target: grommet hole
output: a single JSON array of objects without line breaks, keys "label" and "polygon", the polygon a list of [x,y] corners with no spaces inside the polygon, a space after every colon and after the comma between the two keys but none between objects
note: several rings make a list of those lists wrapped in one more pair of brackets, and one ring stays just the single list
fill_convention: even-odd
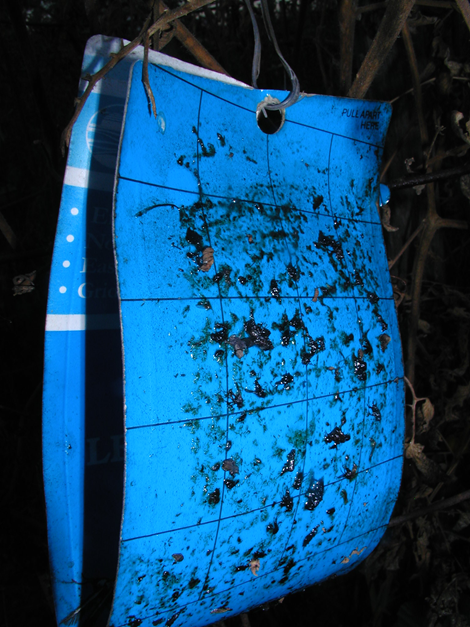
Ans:
[{"label": "grommet hole", "polygon": [[284,124],[285,118],[285,112],[283,109],[279,110],[271,110],[264,108],[258,108],[256,115],[257,123],[260,130],[266,134],[274,134],[278,132]]}]

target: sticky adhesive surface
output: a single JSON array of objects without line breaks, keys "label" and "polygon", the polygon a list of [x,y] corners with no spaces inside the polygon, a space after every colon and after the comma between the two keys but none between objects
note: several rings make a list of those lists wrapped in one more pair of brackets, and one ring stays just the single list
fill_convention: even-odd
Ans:
[{"label": "sticky adhesive surface", "polygon": [[[378,170],[391,109],[387,104],[309,95],[286,111],[286,120],[277,134],[267,135],[257,127],[256,109],[267,93],[162,66],[148,67],[158,115],[152,116],[141,78],[142,66],[137,62],[131,76],[118,161],[114,203],[114,238],[122,332],[125,390],[125,494],[118,569],[110,625],[207,625],[352,568],[373,550],[385,530],[398,493],[402,465],[404,393],[400,341],[377,204],[379,187]],[[282,101],[285,92],[268,92]]]}]

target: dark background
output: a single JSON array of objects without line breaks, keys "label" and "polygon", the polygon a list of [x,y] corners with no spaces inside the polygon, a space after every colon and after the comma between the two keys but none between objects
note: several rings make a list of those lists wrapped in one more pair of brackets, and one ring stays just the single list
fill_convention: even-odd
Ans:
[{"label": "dark background", "polygon": [[[1,326],[0,463],[2,476],[0,499],[0,625],[55,625],[50,585],[41,460],[41,408],[44,326],[49,274],[65,161],[59,150],[60,135],[73,113],[83,52],[88,38],[97,33],[132,39],[138,34],[152,7],[148,0],[4,0],[0,5],[0,161],[0,318]],[[391,221],[398,231],[384,231],[389,260],[395,258],[408,241],[409,245],[392,268],[407,373],[420,400],[415,409],[416,443],[423,445],[405,459],[404,476],[394,517],[468,491],[470,426],[469,415],[470,370],[469,353],[470,310],[469,253],[470,175],[445,179],[421,191],[412,188],[392,192]],[[455,505],[389,528],[381,544],[363,564],[348,575],[290,596],[284,602],[226,621],[227,626],[303,625],[470,626],[470,500]],[[392,101],[394,109],[384,156],[384,183],[413,173],[432,174],[468,165],[470,141],[470,32],[455,2],[429,0],[417,2],[407,22],[416,58],[414,63],[399,37],[367,93],[367,98]],[[302,92],[345,95],[341,81],[340,28],[340,0],[283,0],[269,5],[281,50],[299,77]],[[253,38],[250,20],[243,0],[222,0],[183,19],[184,23],[232,76],[250,84]],[[358,0],[352,61],[354,77],[380,25],[387,3]],[[264,43],[259,87],[290,88],[274,51],[261,28]],[[423,221],[429,225],[432,205],[443,220],[426,251],[426,228],[409,244],[410,237]],[[36,271],[34,290],[14,296],[14,277]],[[163,52],[193,62],[191,56],[174,38]],[[414,73],[422,84],[422,104],[418,106],[411,90]],[[407,439],[412,435],[413,411],[407,411]]]}]

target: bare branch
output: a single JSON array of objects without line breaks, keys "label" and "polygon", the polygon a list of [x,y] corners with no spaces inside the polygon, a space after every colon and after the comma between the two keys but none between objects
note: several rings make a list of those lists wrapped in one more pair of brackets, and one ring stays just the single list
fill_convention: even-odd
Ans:
[{"label": "bare branch", "polygon": [[469,499],[470,499],[470,489],[453,497],[448,498],[428,506],[391,519],[388,525],[390,527],[399,525],[410,520],[428,515],[437,511],[450,508]]},{"label": "bare branch", "polygon": [[8,223],[2,213],[0,213],[0,230],[9,244],[12,249],[15,250],[17,243],[17,239],[15,234],[13,230]]},{"label": "bare branch", "polygon": [[339,15],[340,37],[340,94],[346,94],[351,87],[355,30],[356,16],[356,8],[357,0],[342,0],[340,6]]},{"label": "bare branch", "polygon": [[424,226],[424,220],[408,239],[402,247],[399,252],[394,259],[389,261],[389,271],[393,267],[416,237],[422,230]]},{"label": "bare branch", "polygon": [[364,98],[371,84],[390,51],[395,41],[400,33],[411,10],[414,4],[415,0],[396,0],[389,3],[379,29],[358,73],[352,86],[348,93],[348,97],[353,98]]},{"label": "bare branch", "polygon": [[114,54],[108,63],[99,71],[89,78],[89,83],[82,97],[78,99],[77,106],[73,116],[69,123],[62,133],[61,142],[62,155],[65,151],[65,148],[69,146],[72,129],[82,110],[84,105],[96,84],[113,68],[124,58],[140,45],[148,32],[149,38],[158,31],[162,30],[164,26],[194,11],[214,2],[216,0],[189,0],[187,3],[173,10],[166,11],[149,29],[150,17],[146,22],[143,29],[133,41],[122,47],[118,53]]},{"label": "bare branch", "polygon": [[[174,27],[174,34],[177,38],[191,53],[202,66],[213,71],[229,76],[229,74],[217,61],[201,43],[192,34],[181,22],[175,21],[173,25]],[[168,8],[162,0],[160,0],[159,4],[162,9],[167,10]]]},{"label": "bare branch", "polygon": [[145,37],[144,54],[143,66],[142,73],[142,81],[144,85],[147,95],[151,104],[153,113],[155,118],[157,117],[157,113],[155,100],[153,92],[150,85],[148,71],[148,54],[150,39],[148,32]]},{"label": "bare branch", "polygon": [[470,30],[470,6],[468,0],[456,0],[456,2],[462,15],[463,16],[469,30]]},{"label": "bare branch", "polygon": [[429,139],[428,133],[423,114],[422,99],[422,94],[418,66],[416,56],[409,28],[405,20],[402,31],[402,35],[410,67],[413,86],[413,92],[415,101],[422,146],[427,146]]},{"label": "bare branch", "polygon": [[417,397],[412,384],[405,375],[404,379],[410,390],[412,395],[413,399],[412,405],[410,406],[412,410],[412,434],[411,443],[414,443],[415,439],[416,431],[416,408],[418,403],[427,400],[426,397]]}]

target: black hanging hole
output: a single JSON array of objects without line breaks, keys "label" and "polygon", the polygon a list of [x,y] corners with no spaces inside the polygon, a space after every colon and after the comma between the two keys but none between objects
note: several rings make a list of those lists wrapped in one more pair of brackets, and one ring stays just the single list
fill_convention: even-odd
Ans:
[{"label": "black hanging hole", "polygon": [[259,108],[256,113],[257,124],[261,131],[269,135],[277,133],[283,125],[285,120],[285,109],[277,110],[271,110],[263,108]]}]

